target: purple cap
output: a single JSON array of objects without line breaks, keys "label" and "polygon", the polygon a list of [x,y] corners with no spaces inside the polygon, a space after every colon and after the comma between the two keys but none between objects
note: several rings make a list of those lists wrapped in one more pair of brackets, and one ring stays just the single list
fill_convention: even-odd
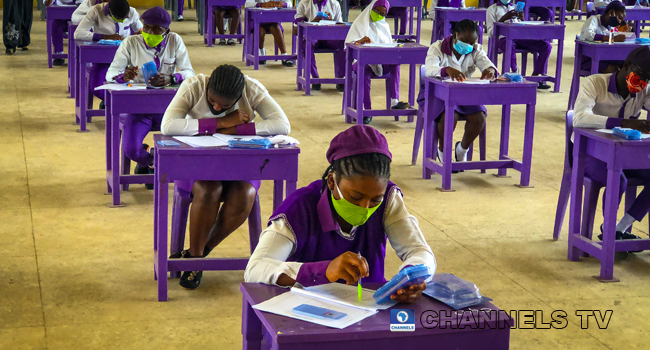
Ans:
[{"label": "purple cap", "polygon": [[153,25],[157,25],[168,29],[171,23],[171,18],[168,12],[163,8],[159,6],[156,6],[144,12],[141,17],[143,24]]},{"label": "purple cap", "polygon": [[355,125],[340,133],[332,139],[330,146],[326,154],[327,159],[330,164],[334,161],[345,157],[369,153],[378,153],[386,155],[392,161],[392,155],[389,150],[388,144],[386,138],[377,130],[371,126],[359,125]]},{"label": "purple cap", "polygon": [[650,73],[650,48],[644,45],[636,48],[627,56],[626,61],[630,62],[640,68],[647,73]]},{"label": "purple cap", "polygon": [[625,5],[619,1],[613,1],[607,5],[604,13],[606,13],[611,10],[613,9],[614,10],[621,9],[619,8],[625,9]]},{"label": "purple cap", "polygon": [[390,8],[390,4],[389,4],[388,0],[377,0],[374,4],[372,8],[374,9],[375,8],[380,6],[384,6],[385,7],[387,12],[388,12]]}]

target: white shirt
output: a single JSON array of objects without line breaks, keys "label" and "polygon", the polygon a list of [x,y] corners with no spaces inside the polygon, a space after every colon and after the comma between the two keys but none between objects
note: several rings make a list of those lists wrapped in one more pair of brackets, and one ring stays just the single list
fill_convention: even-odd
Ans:
[{"label": "white shirt", "polygon": [[[439,6],[438,5],[439,0],[430,0],[431,2],[428,12],[435,13],[435,8]],[[462,0],[460,4],[460,8],[464,8],[466,7],[465,2],[465,0]],[[430,18],[434,18],[433,14]]]},{"label": "white shirt", "polygon": [[[260,240],[247,265],[244,277],[246,282],[256,282],[270,284],[276,284],[278,277],[283,273],[295,280],[302,265],[300,262],[286,262],[296,246],[294,235],[283,218],[275,219],[261,234]],[[391,246],[403,262],[399,270],[409,265],[426,264],[433,275],[436,269],[436,261],[433,253],[426,241],[419,227],[417,219],[409,213],[404,203],[402,195],[397,191],[397,195],[393,196],[387,206],[383,222],[386,233]]]},{"label": "white shirt", "polygon": [[[622,107],[625,103],[625,108],[623,114],[623,119],[629,119],[633,116],[637,116],[641,112],[642,108],[650,109],[650,86],[643,91],[634,96],[631,94],[624,100],[618,93],[615,86],[610,87],[613,74],[595,74],[582,79],[580,88],[575,105],[573,123],[573,127],[592,128],[610,128],[614,125],[620,125],[619,115]],[[612,120],[608,123],[611,118],[619,120]]]},{"label": "white shirt", "polygon": [[605,7],[613,0],[601,0],[599,1],[594,1],[594,7]]},{"label": "white shirt", "polygon": [[263,119],[254,123],[256,135],[288,135],[290,131],[290,124],[286,115],[282,109],[270,95],[265,87],[258,81],[245,75],[246,83],[241,99],[229,109],[218,115],[213,115],[208,106],[207,97],[207,84],[210,76],[201,74],[190,77],[183,81],[177,93],[164,114],[161,126],[161,130],[164,135],[196,135],[199,131],[198,119],[222,117],[233,111],[238,109],[249,114],[253,123],[255,112]]},{"label": "white shirt", "polygon": [[[50,6],[58,6],[75,5],[80,3],[80,0],[53,0]],[[49,0],[42,0],[43,4],[44,4]]]},{"label": "white shirt", "polygon": [[102,0],[83,0],[79,6],[73,13],[71,21],[75,22],[80,22],[90,10],[92,7],[102,2]]},{"label": "white shirt", "polygon": [[496,72],[496,66],[491,62],[483,48],[478,42],[473,45],[474,50],[469,55],[462,55],[458,60],[451,50],[451,55],[443,52],[442,44],[445,40],[439,40],[431,45],[428,51],[425,63],[425,73],[427,77],[441,77],[441,72],[443,68],[450,67],[458,70],[468,77],[472,75],[477,67],[481,73],[492,66]]},{"label": "white shirt", "polygon": [[372,11],[372,6],[375,4],[376,0],[375,0],[362,11],[352,24],[345,40],[346,43],[353,43],[367,36],[371,41],[373,43],[392,43],[392,35],[388,23],[384,20],[373,22],[370,16],[370,12]]},{"label": "white shirt", "polygon": [[143,26],[140,21],[138,13],[132,6],[127,17],[123,23],[115,22],[108,11],[108,3],[102,4],[94,5],[79,24],[74,35],[75,40],[100,40],[102,35],[118,34],[124,37],[140,32]]},{"label": "white shirt", "polygon": [[601,15],[595,15],[588,18],[583,25],[581,31],[580,38],[581,40],[594,41],[595,39],[595,35],[598,34],[609,36],[610,34],[610,27],[606,27],[601,24]]},{"label": "white shirt", "polygon": [[[278,0],[246,0],[245,3],[245,8],[255,8],[258,3],[263,3],[271,1],[280,1]],[[285,8],[292,8],[292,2],[288,0],[281,0],[285,5],[284,9]]]},{"label": "white shirt", "polygon": [[[183,80],[195,75],[191,65],[188,53],[181,37],[178,33],[169,32],[164,39],[164,47],[151,48],[145,44],[142,34],[131,36],[122,41],[106,74],[106,81],[114,81],[115,77],[123,73],[128,66],[136,66],[140,68],[147,62],[155,61],[155,57],[158,57],[159,61],[158,73],[172,75],[177,70]],[[139,83],[144,83],[144,74],[140,74],[135,78],[134,82]],[[159,53],[157,49],[161,49]]]},{"label": "white shirt", "polygon": [[487,28],[488,36],[492,37],[493,35],[494,23],[499,21],[505,14],[512,10],[515,10],[515,6],[511,4],[507,6],[501,5],[496,3],[490,6],[489,6],[486,12],[486,24]]},{"label": "white shirt", "polygon": [[[318,5],[313,2],[313,0],[301,0],[297,6],[296,11],[295,19],[306,18],[307,23],[308,22],[312,21],[316,16],[319,11],[318,9]],[[331,14],[332,20],[340,22],[342,21],[342,17],[340,5],[337,0],[325,0],[325,4],[321,4],[321,11]]]}]

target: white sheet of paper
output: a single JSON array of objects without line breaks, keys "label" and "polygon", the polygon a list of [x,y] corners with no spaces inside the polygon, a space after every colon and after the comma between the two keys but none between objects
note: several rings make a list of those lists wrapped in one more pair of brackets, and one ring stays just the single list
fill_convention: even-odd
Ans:
[{"label": "white sheet of paper", "polygon": [[393,48],[398,46],[398,43],[367,43],[369,44],[364,44],[364,47],[378,47],[389,48]]},{"label": "white sheet of paper", "polygon": [[145,90],[147,85],[143,83],[139,84],[132,84],[131,88],[128,85],[124,84],[113,83],[109,83],[96,87],[95,90],[109,90],[113,91],[134,90]]},{"label": "white sheet of paper", "polygon": [[521,24],[528,25],[542,25],[546,22],[542,21],[520,21],[517,23]]},{"label": "white sheet of paper", "polygon": [[175,136],[174,139],[189,145],[193,147],[211,147],[226,146],[228,145],[227,140],[225,143],[223,140],[210,136]]},{"label": "white sheet of paper", "polygon": [[489,84],[490,82],[490,80],[486,79],[481,80],[480,78],[474,77],[470,77],[465,80],[466,81],[461,82],[455,81],[457,80],[452,81],[451,78],[446,78],[442,80],[452,82],[467,84],[480,84],[478,85],[485,84]]},{"label": "white sheet of paper", "polygon": [[245,141],[257,139],[261,139],[264,137],[252,135],[247,136],[241,135],[229,135],[214,133],[211,137],[219,140],[227,145],[229,140],[243,140]]},{"label": "white sheet of paper", "polygon": [[[296,293],[287,292],[263,302],[253,306],[253,308],[263,311],[279,315],[301,320],[325,326],[339,329],[343,329],[377,313],[377,311],[370,311],[358,308],[351,307],[340,304],[304,296]],[[348,314],[339,320],[335,320],[314,318],[296,314],[292,312],[294,308],[303,304],[307,304]]]},{"label": "white sheet of paper", "polygon": [[[611,129],[597,129],[596,131],[598,132],[610,134],[613,134],[613,130]],[[641,139],[645,139],[650,138],[650,134],[647,134],[641,133]]]},{"label": "white sheet of paper", "polygon": [[397,304],[397,302],[393,302],[384,304],[377,304],[374,300],[372,296],[375,292],[374,290],[363,289],[362,297],[362,301],[358,301],[358,291],[356,286],[347,285],[339,283],[332,283],[304,288],[291,288],[292,293],[302,294],[316,298],[349,306],[353,306],[359,308],[370,311],[383,310]]}]

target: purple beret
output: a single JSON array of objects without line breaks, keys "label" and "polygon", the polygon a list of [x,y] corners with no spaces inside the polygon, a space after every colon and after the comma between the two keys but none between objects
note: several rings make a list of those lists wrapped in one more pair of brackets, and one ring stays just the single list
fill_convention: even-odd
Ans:
[{"label": "purple beret", "polygon": [[377,0],[374,4],[372,8],[374,9],[375,8],[380,6],[384,6],[385,7],[387,12],[388,12],[390,8],[390,4],[389,4],[388,0]]},{"label": "purple beret", "polygon": [[162,27],[169,28],[171,22],[171,18],[168,12],[163,8],[159,6],[156,6],[144,12],[141,17],[143,24],[153,25],[157,25]]},{"label": "purple beret", "polygon": [[606,13],[611,10],[614,9],[612,10],[624,9],[625,11],[625,5],[619,1],[613,1],[607,5],[604,13]]},{"label": "purple beret", "polygon": [[630,62],[640,68],[647,73],[650,73],[650,48],[644,45],[636,48],[627,56],[626,61]]},{"label": "purple beret", "polygon": [[330,164],[334,161],[345,157],[369,153],[378,153],[386,155],[392,161],[392,155],[389,150],[388,144],[386,138],[377,130],[371,126],[359,125],[355,125],[340,133],[332,139],[330,146],[326,154],[327,159]]}]

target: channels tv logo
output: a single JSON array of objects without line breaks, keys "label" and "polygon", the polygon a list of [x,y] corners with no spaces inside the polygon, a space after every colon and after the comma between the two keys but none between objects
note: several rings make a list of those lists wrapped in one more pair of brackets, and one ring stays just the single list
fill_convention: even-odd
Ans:
[{"label": "channels tv logo", "polygon": [[413,331],[415,330],[415,323],[414,310],[410,309],[391,309],[390,322],[390,330],[394,332]]}]

